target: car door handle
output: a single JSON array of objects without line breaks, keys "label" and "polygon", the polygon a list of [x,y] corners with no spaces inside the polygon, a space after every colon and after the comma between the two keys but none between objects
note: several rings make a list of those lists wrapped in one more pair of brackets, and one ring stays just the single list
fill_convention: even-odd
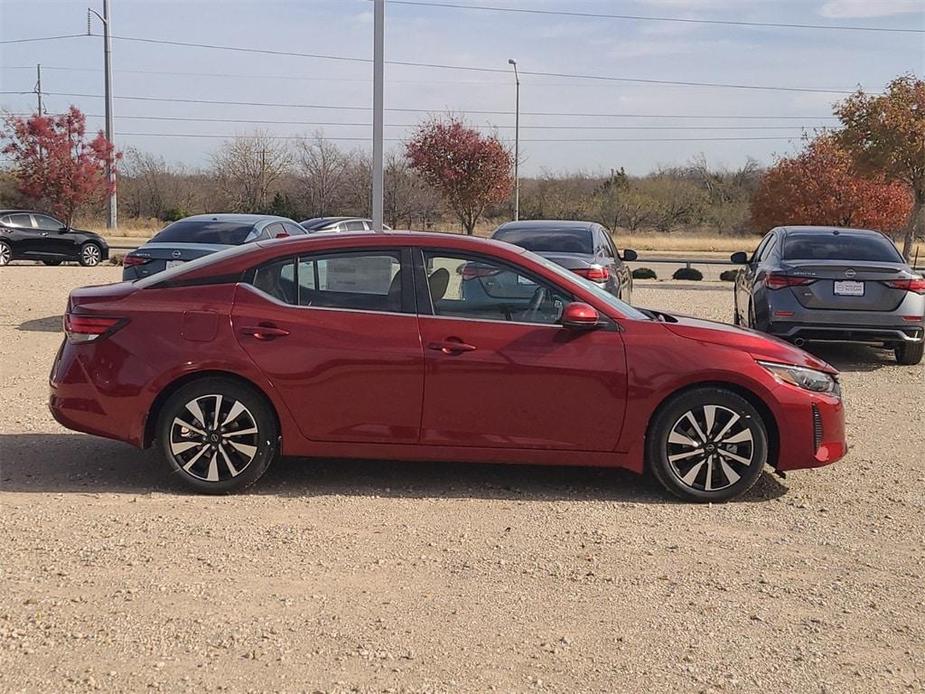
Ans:
[{"label": "car door handle", "polygon": [[241,333],[251,336],[259,340],[265,341],[274,339],[278,337],[284,337],[289,335],[290,331],[270,325],[259,325],[257,326],[246,326],[241,328]]},{"label": "car door handle", "polygon": [[464,352],[471,352],[477,350],[476,346],[465,343],[460,340],[451,338],[440,342],[433,342],[428,345],[428,349],[439,351],[445,354],[456,354]]}]

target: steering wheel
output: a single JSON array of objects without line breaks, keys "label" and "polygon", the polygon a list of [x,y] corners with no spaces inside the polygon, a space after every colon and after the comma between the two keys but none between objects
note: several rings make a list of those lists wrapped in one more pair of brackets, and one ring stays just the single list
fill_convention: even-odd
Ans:
[{"label": "steering wheel", "polygon": [[545,301],[547,296],[547,292],[546,288],[542,286],[538,286],[530,300],[530,301],[524,313],[524,320],[528,322],[536,322],[541,307]]}]

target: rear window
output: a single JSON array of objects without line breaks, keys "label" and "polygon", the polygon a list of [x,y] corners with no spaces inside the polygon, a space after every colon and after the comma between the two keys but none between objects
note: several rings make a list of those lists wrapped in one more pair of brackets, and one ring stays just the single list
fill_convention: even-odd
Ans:
[{"label": "rear window", "polygon": [[783,257],[787,260],[863,260],[886,262],[904,262],[894,245],[887,239],[878,235],[840,234],[823,235],[813,234],[792,234],[787,236],[783,249]]},{"label": "rear window", "polygon": [[493,234],[494,239],[516,245],[530,251],[544,253],[570,253],[593,254],[591,229],[568,229],[564,228],[544,230],[530,229],[501,229]]},{"label": "rear window", "polygon": [[205,220],[187,221],[181,220],[166,227],[152,238],[152,242],[187,243],[198,243],[236,245],[242,244],[255,227],[252,223],[228,222]]}]

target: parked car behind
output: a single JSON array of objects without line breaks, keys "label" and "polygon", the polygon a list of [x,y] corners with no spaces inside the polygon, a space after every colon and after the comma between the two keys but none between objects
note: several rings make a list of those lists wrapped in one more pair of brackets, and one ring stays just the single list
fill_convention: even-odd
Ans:
[{"label": "parked car behind", "polygon": [[123,280],[133,281],[177,266],[189,261],[230,247],[262,240],[292,236],[306,235],[306,231],[292,219],[270,215],[230,214],[206,214],[188,217],[172,223],[159,232],[147,243],[126,255],[123,261]]},{"label": "parked car behind", "polygon": [[94,266],[109,258],[109,247],[104,238],[93,232],[76,229],[49,215],[31,210],[0,210],[0,266],[8,264],[14,260],[35,260],[51,266],[59,265],[65,261],[76,261],[85,266]]},{"label": "parked car behind", "polygon": [[[373,227],[372,220],[366,218],[346,217],[319,217],[305,220],[300,223],[303,228],[310,233],[327,232],[368,231],[372,231]],[[386,225],[383,225],[383,230],[388,231],[392,229]]]},{"label": "parked car behind", "polygon": [[[50,373],[50,411],[65,427],[146,447],[157,443],[172,478],[201,493],[228,493],[252,485],[278,456],[500,462],[621,467],[640,473],[648,469],[674,494],[695,501],[723,501],[748,491],[768,463],[781,471],[826,465],[845,455],[844,414],[836,372],[830,365],[791,345],[725,324],[638,310],[549,260],[511,245],[458,234],[405,233],[312,235],[233,248],[136,282],[75,289],[68,298],[64,341]],[[464,284],[511,275],[499,285],[530,288],[522,294],[494,296],[465,291]]]},{"label": "parked car behind", "polygon": [[633,282],[632,273],[623,261],[636,260],[636,252],[630,249],[624,250],[623,257],[618,253],[608,231],[599,224],[581,221],[531,220],[510,222],[501,225],[492,233],[492,239],[513,244],[534,252],[591,281],[625,302],[631,303]]},{"label": "parked car behind", "polygon": [[730,259],[745,266],[736,277],[733,322],[776,335],[800,345],[807,341],[834,341],[878,344],[894,350],[896,359],[901,364],[916,364],[921,361],[925,342],[925,280],[907,264],[889,239],[878,231],[825,227],[794,226],[775,228],[766,235],[750,258],[743,252],[734,253]]}]

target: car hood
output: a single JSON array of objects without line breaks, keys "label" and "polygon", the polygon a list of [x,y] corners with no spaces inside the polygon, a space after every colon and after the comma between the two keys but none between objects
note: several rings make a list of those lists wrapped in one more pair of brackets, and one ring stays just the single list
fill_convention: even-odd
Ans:
[{"label": "car hood", "polygon": [[803,350],[783,340],[752,330],[738,327],[728,324],[672,314],[664,314],[666,318],[665,327],[673,333],[681,337],[702,342],[727,346],[745,351],[755,358],[805,367],[833,374],[838,371],[826,362]]}]

